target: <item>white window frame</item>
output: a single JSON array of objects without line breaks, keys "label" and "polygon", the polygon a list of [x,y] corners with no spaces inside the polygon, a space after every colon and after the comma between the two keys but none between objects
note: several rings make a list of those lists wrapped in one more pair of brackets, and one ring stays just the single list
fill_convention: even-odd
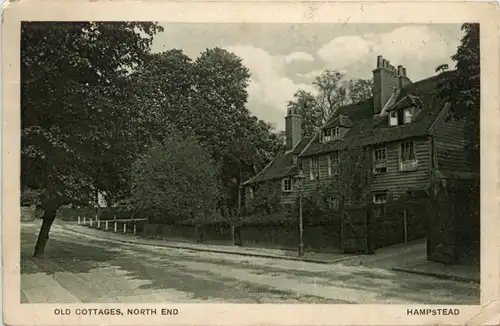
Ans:
[{"label": "white window frame", "polygon": [[332,153],[328,156],[328,175],[331,176],[335,175],[339,175],[340,154],[338,151],[337,151]]},{"label": "white window frame", "polygon": [[249,195],[250,199],[254,199],[255,195],[253,187],[249,187]]},{"label": "white window frame", "polygon": [[331,197],[329,198],[328,199],[328,207],[337,211],[340,210],[340,198],[336,197]]},{"label": "white window frame", "polygon": [[334,134],[332,138],[336,140],[340,139],[341,137],[341,132],[340,127],[336,127],[333,129],[334,133]]},{"label": "white window frame", "polygon": [[[373,149],[373,173],[376,174],[386,173],[387,171],[387,148],[388,147],[385,146],[381,147],[377,147]],[[383,152],[383,155],[378,155],[376,154],[381,152]],[[378,159],[377,156],[381,157],[383,156],[383,158]],[[381,170],[385,168],[385,172]]]},{"label": "white window frame", "polygon": [[387,203],[387,192],[374,192],[372,196],[373,202],[375,204],[383,204]]},{"label": "white window frame", "polygon": [[289,203],[284,203],[283,205],[282,203],[282,208],[284,212],[288,213],[292,213],[293,209],[293,204]]},{"label": "white window frame", "polygon": [[324,142],[328,142],[331,141],[331,129],[327,129],[323,131],[324,133]]},{"label": "white window frame", "polygon": [[319,163],[319,157],[312,157],[310,160],[310,180],[316,180],[320,178],[320,174],[319,172],[320,168]]},{"label": "white window frame", "polygon": [[414,114],[414,112],[413,108],[405,108],[403,111],[403,122],[404,124],[408,124],[412,122]]},{"label": "white window frame", "polygon": [[[411,141],[406,141],[399,143],[399,163],[400,171],[411,171],[416,170],[418,162],[416,150],[416,142],[413,140],[409,140]],[[404,150],[405,145],[411,147],[411,151],[407,151],[410,152],[408,155],[404,155],[406,151],[405,148]]]},{"label": "white window frame", "polygon": [[293,183],[292,179],[288,178],[286,178],[282,180],[282,188],[283,192],[292,192],[293,190]]},{"label": "white window frame", "polygon": [[391,111],[390,111],[388,115],[388,122],[390,126],[397,126],[398,124],[398,112],[395,110]]}]

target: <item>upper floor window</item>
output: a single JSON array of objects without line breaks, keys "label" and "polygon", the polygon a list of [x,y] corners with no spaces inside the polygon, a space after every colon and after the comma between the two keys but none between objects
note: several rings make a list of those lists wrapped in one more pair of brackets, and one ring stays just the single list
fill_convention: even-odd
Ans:
[{"label": "upper floor window", "polygon": [[383,173],[387,172],[387,153],[385,145],[384,147],[376,148],[375,148],[373,152],[373,170],[375,174]]},{"label": "upper floor window", "polygon": [[336,128],[332,129],[333,137],[335,139],[340,139],[341,137],[340,127],[334,127]]},{"label": "upper floor window", "polygon": [[414,141],[408,141],[400,143],[400,150],[399,148],[400,156],[400,160],[399,158],[400,166],[400,170],[403,171],[408,171],[415,170],[417,165],[417,161],[415,143]]},{"label": "upper floor window", "polygon": [[398,118],[397,111],[395,110],[389,112],[389,125],[392,126],[397,126],[398,124]]},{"label": "upper floor window", "polygon": [[282,180],[282,187],[284,192],[291,192],[293,188],[292,179],[286,178]]},{"label": "upper floor window", "polygon": [[293,165],[297,165],[298,163],[298,157],[299,156],[295,155],[293,157]]},{"label": "upper floor window", "polygon": [[414,110],[411,108],[407,108],[403,110],[405,111],[404,112],[403,119],[404,124],[408,124],[412,122],[413,116],[414,114]]},{"label": "upper floor window", "polygon": [[250,199],[253,199],[254,197],[254,189],[253,187],[249,187],[249,195]]},{"label": "upper floor window", "polygon": [[313,157],[310,161],[310,180],[315,180],[319,179],[320,175],[319,168],[319,158],[317,157]]},{"label": "upper floor window", "polygon": [[328,156],[328,175],[330,176],[339,174],[339,164],[340,160],[339,156],[339,152],[335,152]]},{"label": "upper floor window", "polygon": [[322,133],[323,136],[321,138],[322,142],[328,142],[333,140],[337,140],[341,138],[341,131],[340,127],[335,127],[333,128],[324,130]]}]

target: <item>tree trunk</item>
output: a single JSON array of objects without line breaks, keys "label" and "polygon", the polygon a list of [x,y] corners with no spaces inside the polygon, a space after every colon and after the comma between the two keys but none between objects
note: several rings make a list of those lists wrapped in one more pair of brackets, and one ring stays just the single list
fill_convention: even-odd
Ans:
[{"label": "tree trunk", "polygon": [[49,234],[51,226],[55,218],[56,210],[51,209],[49,210],[45,210],[42,218],[43,220],[40,230],[36,245],[35,246],[35,250],[33,256],[36,257],[44,257],[44,250],[47,242],[49,238]]}]

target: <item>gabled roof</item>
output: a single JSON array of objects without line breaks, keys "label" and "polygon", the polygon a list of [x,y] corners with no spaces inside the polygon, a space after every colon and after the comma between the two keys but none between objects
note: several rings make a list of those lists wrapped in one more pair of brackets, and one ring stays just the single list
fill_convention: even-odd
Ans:
[{"label": "gabled roof", "polygon": [[338,127],[336,126],[343,127],[352,127],[352,123],[350,119],[347,115],[343,114],[338,114],[340,115],[336,115],[326,123],[322,129],[326,129],[332,127]]},{"label": "gabled roof", "polygon": [[312,137],[303,137],[299,142],[292,150],[280,153],[262,170],[258,174],[252,178],[244,182],[242,185],[246,185],[268,181],[276,180],[295,175],[298,171],[298,167],[293,165],[293,157],[297,155],[298,156],[310,141]]},{"label": "gabled roof", "polygon": [[[385,112],[379,115],[373,115],[373,98],[364,101],[339,108],[329,119],[327,123],[335,120],[336,116],[343,114],[349,117],[353,124],[352,128],[344,135],[343,139],[326,143],[320,143],[317,138],[302,152],[301,156],[309,156],[347,148],[351,146],[360,146],[380,144],[388,142],[402,139],[427,135],[431,126],[436,119],[443,108],[444,102],[436,98],[435,94],[439,81],[443,74],[425,79],[415,83],[409,84],[402,88],[394,101],[393,106],[409,106],[416,105],[422,107],[413,118],[412,123],[398,126],[389,126],[387,116]],[[448,72],[444,74],[450,74],[454,72]],[[386,109],[390,111],[392,107]]]}]

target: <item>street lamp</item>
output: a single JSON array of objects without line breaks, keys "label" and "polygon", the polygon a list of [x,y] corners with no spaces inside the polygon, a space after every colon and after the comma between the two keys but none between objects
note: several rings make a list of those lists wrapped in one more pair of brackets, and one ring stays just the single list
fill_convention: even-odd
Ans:
[{"label": "street lamp", "polygon": [[303,256],[304,254],[303,228],[303,205],[302,201],[303,195],[303,181],[305,177],[301,169],[298,174],[295,177],[296,182],[297,184],[297,188],[299,192],[299,249],[298,253],[299,257]]}]

